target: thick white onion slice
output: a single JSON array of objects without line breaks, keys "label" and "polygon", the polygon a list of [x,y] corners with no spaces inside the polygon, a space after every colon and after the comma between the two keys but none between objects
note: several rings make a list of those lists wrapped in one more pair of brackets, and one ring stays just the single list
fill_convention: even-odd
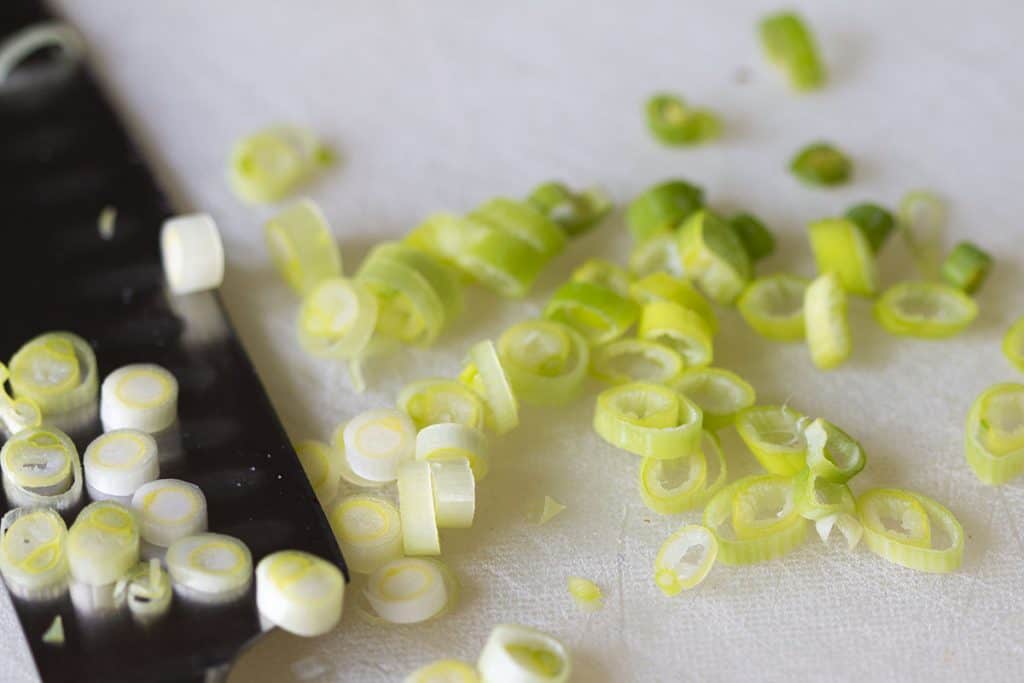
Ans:
[{"label": "thick white onion slice", "polygon": [[134,515],[130,509],[111,501],[102,501],[89,504],[79,513],[68,534],[68,556],[71,572],[76,582],[94,587],[111,586],[138,562],[140,541],[138,525]]},{"label": "thick white onion slice", "polygon": [[101,493],[113,496],[130,496],[142,485],[159,477],[159,467],[157,443],[148,433],[131,429],[122,429],[108,432],[98,437],[87,447],[83,457],[85,476],[87,484]]},{"label": "thick white onion slice", "polygon": [[257,580],[256,598],[258,610],[261,616],[272,623],[296,635],[311,637],[327,633],[337,625],[342,615],[345,586],[344,576],[336,566],[316,556],[296,550],[286,550],[274,553],[264,558],[259,564],[256,571]]},{"label": "thick white onion slice", "polygon": [[438,614],[448,603],[448,592],[443,571],[436,561],[413,558],[400,558],[383,565],[370,575],[365,590],[365,596],[376,615],[388,622],[405,624],[422,622]]},{"label": "thick white onion slice", "polygon": [[11,593],[26,600],[44,600],[59,596],[66,590],[70,571],[67,554],[67,528],[59,514],[48,508],[15,508],[4,515],[0,524],[0,570]]},{"label": "thick white onion slice", "polygon": [[160,237],[161,251],[164,271],[171,291],[175,296],[219,288],[223,280],[224,270],[224,251],[218,228],[212,217],[207,214],[191,214],[170,218],[163,223]]},{"label": "thick white onion slice", "polygon": [[135,364],[122,367],[110,373],[102,383],[101,392],[100,415],[105,431],[129,428],[151,433],[159,432],[170,426],[177,418],[178,382],[170,372],[156,364]]},{"label": "thick white onion slice", "polygon": [[480,655],[477,666],[484,683],[563,683],[569,680],[571,669],[571,661],[567,650],[561,642],[549,635],[533,628],[519,625],[502,624],[493,629]]},{"label": "thick white onion slice", "polygon": [[346,458],[350,467],[355,474],[370,481],[383,482],[393,481],[397,478],[399,465],[413,458],[415,445],[416,429],[411,419],[405,414],[395,409],[379,409],[365,412],[352,419],[345,427],[343,435]]},{"label": "thick white onion slice", "polygon": [[185,598],[203,603],[213,604],[233,601],[246,593],[251,585],[253,571],[251,554],[247,546],[237,538],[223,534],[203,533],[178,539],[171,544],[167,551],[166,562],[175,591]]},{"label": "thick white onion slice", "polygon": [[353,495],[342,499],[331,509],[329,517],[332,528],[348,567],[353,572],[369,574],[385,563],[402,556],[403,546],[399,511],[391,502],[381,498],[367,495]]},{"label": "thick white onion slice", "polygon": [[414,461],[403,464],[399,470],[397,485],[399,498],[399,508],[402,530],[404,551],[406,555],[439,555],[441,551],[438,530],[430,462]]},{"label": "thick white onion slice", "polygon": [[437,524],[439,528],[468,528],[472,526],[475,510],[475,480],[469,462],[465,459],[430,463]]},{"label": "thick white onion slice", "polygon": [[194,484],[176,479],[161,479],[144,484],[133,495],[131,504],[139,516],[142,538],[149,543],[161,547],[169,547],[175,540],[203,532],[207,529],[207,503],[202,490]]}]

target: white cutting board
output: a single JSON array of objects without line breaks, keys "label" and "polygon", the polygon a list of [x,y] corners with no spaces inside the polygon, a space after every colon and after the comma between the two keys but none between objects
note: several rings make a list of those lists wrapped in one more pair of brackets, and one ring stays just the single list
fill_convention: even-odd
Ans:
[{"label": "white cutting board", "polygon": [[[311,641],[276,635],[244,658],[233,681],[288,681],[295,665],[328,669],[319,680],[396,681],[417,666],[442,656],[474,660],[494,623],[527,623],[562,637],[572,650],[578,681],[778,680],[1010,680],[1020,675],[1024,658],[1024,479],[998,489],[985,488],[968,471],[961,452],[963,421],[972,399],[990,383],[1019,378],[999,353],[1000,335],[1024,306],[1018,269],[1024,261],[1024,196],[1020,184],[1024,4],[1013,2],[798,2],[823,46],[831,83],[817,95],[794,96],[759,56],[754,22],[777,2],[293,2],[238,0],[211,2],[67,0],[58,3],[87,36],[100,72],[182,208],[214,213],[224,234],[229,262],[224,298],[291,437],[327,437],[338,422],[365,408],[389,405],[405,380],[455,373],[469,344],[533,313],[570,268],[591,254],[622,258],[628,243],[620,213],[554,263],[529,301],[511,304],[478,291],[464,321],[434,349],[411,352],[369,371],[370,391],[354,396],[342,367],[308,358],[297,349],[292,329],[296,302],[268,266],[260,225],[271,210],[239,204],[224,182],[225,159],[235,138],[270,122],[307,124],[335,142],[345,163],[308,191],[326,210],[351,270],[375,241],[398,238],[433,210],[466,210],[494,195],[523,196],[536,182],[557,177],[578,185],[601,183],[622,203],[656,180],[678,175],[703,184],[714,204],[754,211],[780,233],[780,253],[761,268],[813,274],[803,226],[866,199],[892,205],[910,187],[933,187],[952,201],[951,239],[971,238],[995,254],[1000,263],[980,299],[983,314],[967,334],[940,344],[897,339],[880,332],[866,304],[853,306],[855,354],[847,366],[827,375],[814,370],[802,345],[769,344],[752,334],[734,313],[725,313],[715,362],[749,378],[763,399],[827,416],[861,439],[871,458],[855,489],[887,484],[922,491],[951,506],[968,534],[963,569],[949,577],[918,574],[889,564],[861,548],[852,554],[814,539],[782,561],[749,568],[716,567],[698,591],[669,600],[652,584],[651,564],[662,539],[696,512],[672,519],[651,514],[636,494],[637,459],[600,443],[590,429],[592,394],[567,411],[525,411],[523,427],[500,442],[493,474],[478,488],[479,515],[473,530],[443,533],[444,558],[465,583],[461,607],[439,622],[410,627],[371,627],[350,611],[335,634]],[[645,129],[642,104],[655,89],[675,90],[725,116],[725,138],[702,149],[672,150],[655,145]],[[793,151],[816,138],[834,141],[854,156],[856,181],[837,191],[806,190],[784,168]],[[594,615],[577,612],[565,589],[568,575],[588,576],[604,589],[607,605]],[[546,527],[523,522],[521,500],[549,493],[568,509]],[[3,613],[11,658],[0,658],[0,678],[19,681],[32,671],[28,655],[15,645],[13,614]],[[906,253],[894,244],[882,261],[888,283],[910,274]],[[751,456],[727,437],[729,465],[737,472],[752,471]]]}]

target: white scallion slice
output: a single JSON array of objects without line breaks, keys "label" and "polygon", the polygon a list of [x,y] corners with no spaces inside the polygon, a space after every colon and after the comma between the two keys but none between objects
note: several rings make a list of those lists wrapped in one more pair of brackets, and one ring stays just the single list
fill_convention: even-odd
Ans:
[{"label": "white scallion slice", "polygon": [[336,495],[340,484],[343,454],[337,452],[328,444],[315,440],[302,440],[295,444],[296,453],[314,492],[321,504],[328,504]]},{"label": "white scallion slice", "polygon": [[718,545],[716,538],[707,528],[699,525],[688,525],[671,535],[662,545],[655,560],[654,567],[656,585],[668,596],[674,596],[685,590],[692,589],[703,581],[713,566],[717,557]]},{"label": "white scallion slice", "polygon": [[474,667],[462,661],[449,659],[435,661],[419,668],[410,674],[404,679],[403,683],[480,683],[479,675]]},{"label": "white scallion slice", "polygon": [[133,618],[143,623],[149,623],[164,615],[170,608],[173,592],[169,574],[162,567],[158,559],[154,558],[146,562],[141,562],[126,573],[115,585],[114,594],[115,601],[127,604]]},{"label": "white scallion slice", "polygon": [[27,600],[48,600],[59,596],[67,589],[69,574],[69,565],[67,553],[67,529],[61,516],[49,508],[15,508],[4,515],[0,524],[0,569],[9,589],[14,595]]},{"label": "white scallion slice", "polygon": [[23,507],[40,506],[52,507],[58,510],[66,510],[79,502],[83,487],[83,478],[77,450],[69,437],[59,430],[42,427],[24,430],[7,440],[0,451],[0,466],[2,473],[4,491],[10,504]]},{"label": "white scallion slice", "polygon": [[159,475],[159,466],[157,444],[154,438],[147,433],[132,429],[118,429],[99,436],[87,447],[83,457],[83,465],[87,484],[101,493],[113,496],[130,496],[143,484],[155,480]]},{"label": "white scallion slice", "polygon": [[470,350],[469,363],[460,378],[475,390],[483,399],[489,409],[488,415],[496,433],[503,434],[519,425],[518,402],[494,343],[488,340],[475,344]]},{"label": "white scallion slice", "polygon": [[431,464],[426,461],[405,462],[399,469],[397,482],[404,551],[406,555],[439,555],[441,551],[433,489],[433,478],[431,474]]},{"label": "white scallion slice", "polygon": [[247,546],[237,538],[222,534],[204,533],[177,539],[168,548],[165,561],[176,592],[186,599],[207,604],[216,604],[230,602],[244,595],[251,585],[253,569],[251,554]]},{"label": "white scallion slice", "polygon": [[140,540],[138,524],[131,510],[111,501],[101,501],[89,504],[80,512],[68,533],[68,557],[72,575],[77,582],[93,587],[108,586],[112,588],[114,583],[139,561]]},{"label": "white scallion slice", "polygon": [[365,412],[349,421],[344,430],[345,457],[354,473],[370,481],[387,482],[397,479],[399,466],[414,457],[416,429],[410,417],[396,409],[378,409]]},{"label": "white scallion slice", "polygon": [[37,427],[42,423],[42,412],[37,403],[32,399],[25,397],[14,399],[8,394],[5,385],[10,375],[7,366],[0,361],[0,421],[8,436],[12,436],[25,429]]},{"label": "white scallion slice", "polygon": [[378,617],[392,623],[406,624],[422,622],[438,614],[447,605],[449,597],[444,574],[438,562],[416,558],[400,558],[381,566],[369,577],[365,590],[366,599]]},{"label": "white scallion slice", "polygon": [[95,401],[98,389],[97,368],[95,354],[91,346],[82,338],[69,332],[49,332],[41,335],[29,341],[14,354],[9,365],[11,386],[15,397],[33,399],[45,417],[65,414],[91,404]]},{"label": "white scallion slice", "polygon": [[458,423],[439,423],[426,426],[420,430],[416,438],[415,459],[433,462],[440,462],[464,460],[468,461],[476,481],[482,480],[489,472],[489,461],[486,437],[480,430]]},{"label": "white scallion slice", "polygon": [[403,547],[400,516],[397,508],[388,500],[368,495],[353,495],[341,499],[330,509],[329,520],[348,567],[352,572],[369,574],[385,563],[402,556]]},{"label": "white scallion slice", "polygon": [[176,540],[203,532],[207,527],[207,503],[202,490],[194,484],[176,479],[163,479],[150,482],[139,487],[134,494],[131,503],[139,518],[142,538],[149,543],[161,547],[168,547]]},{"label": "white scallion slice", "polygon": [[177,417],[178,383],[174,375],[159,365],[151,364],[134,364],[121,367],[108,375],[103,382],[101,390],[100,415],[105,431],[120,429],[135,429],[150,433],[160,432],[173,424]]},{"label": "white scallion slice", "polygon": [[277,626],[297,635],[308,637],[319,636],[332,630],[340,620],[344,603],[345,582],[341,571],[334,565],[319,557],[296,550],[287,550],[274,553],[264,558],[259,564],[256,571],[256,602],[261,616]]},{"label": "white scallion slice", "polygon": [[475,480],[469,463],[466,459],[430,463],[437,524],[438,528],[468,528],[472,526],[475,510]]},{"label": "white scallion slice", "polygon": [[479,657],[478,667],[483,681],[500,681],[508,683],[564,683],[569,680],[571,673],[571,661],[567,649],[560,641],[541,631],[521,625],[503,624],[493,629]]},{"label": "white scallion slice", "polygon": [[353,471],[346,455],[346,450],[344,440],[344,433],[348,423],[341,423],[335,430],[331,438],[331,444],[339,459],[339,473],[342,480],[347,483],[358,488],[379,488],[385,486],[391,482],[384,482],[372,481],[360,476]]},{"label": "white scallion slice", "polygon": [[175,296],[216,289],[222,284],[224,273],[224,249],[217,226],[212,217],[207,214],[190,214],[167,219],[161,229],[160,240],[163,268],[171,291]]}]

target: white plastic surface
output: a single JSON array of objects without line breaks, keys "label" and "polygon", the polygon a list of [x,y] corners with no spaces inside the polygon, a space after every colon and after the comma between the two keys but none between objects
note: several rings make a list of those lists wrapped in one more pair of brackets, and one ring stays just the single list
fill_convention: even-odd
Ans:
[{"label": "white plastic surface", "polygon": [[[1024,662],[1024,479],[994,490],[973,477],[962,456],[962,425],[974,396],[996,381],[1020,379],[998,350],[1003,331],[1024,308],[1024,201],[1020,172],[1024,4],[1003,0],[723,2],[291,2],[240,0],[209,2],[66,0],[59,3],[82,29],[112,92],[155,160],[180,209],[211,212],[222,228],[228,265],[222,293],[292,438],[327,438],[337,423],[371,407],[390,406],[404,381],[434,375],[455,376],[471,344],[537,311],[560,279],[589,255],[623,257],[628,242],[620,213],[555,260],[527,301],[511,304],[474,289],[466,316],[437,346],[367,365],[368,393],[353,395],[342,363],[308,358],[295,342],[296,297],[272,270],[260,228],[274,210],[248,207],[231,194],[223,174],[231,145],[240,136],[275,121],[311,126],[338,147],[342,163],[306,190],[321,203],[353,268],[376,241],[398,238],[433,210],[466,211],[494,195],[522,196],[543,179],[604,184],[620,204],[656,180],[678,175],[703,184],[716,206],[750,210],[780,232],[780,253],[760,268],[813,275],[804,224],[868,199],[893,206],[908,188],[930,187],[951,198],[951,240],[971,237],[1000,260],[980,298],[981,316],[965,335],[940,343],[891,338],[879,328],[863,300],[852,304],[854,347],[852,362],[832,374],[815,371],[802,344],[773,344],[753,335],[735,312],[723,314],[715,364],[738,372],[755,386],[763,400],[826,416],[862,441],[870,461],[854,488],[889,484],[918,490],[950,506],[967,534],[964,568],[951,576],[928,576],[888,564],[861,548],[848,555],[840,538],[824,547],[812,532],[805,547],[779,562],[748,568],[715,567],[697,591],[666,599],[652,581],[652,562],[663,539],[697,513],[662,519],[645,509],[636,491],[637,458],[605,446],[589,429],[594,392],[567,410],[523,410],[523,426],[493,443],[493,472],[480,486],[474,529],[443,531],[443,559],[463,581],[462,601],[444,620],[408,627],[369,626],[349,609],[336,633],[312,641],[274,633],[240,661],[232,682],[294,681],[292,664],[314,658],[325,663],[323,681],[397,681],[425,662],[449,656],[474,662],[495,623],[521,622],[554,634],[573,651],[575,681],[1013,680]],[[754,36],[754,23],[766,10],[800,6],[821,41],[831,74],[829,86],[818,94],[795,96],[761,57]],[[724,139],[700,149],[670,150],[653,143],[643,123],[644,98],[658,89],[674,90],[725,117]],[[832,191],[803,188],[784,169],[794,151],[819,137],[839,144],[857,163],[854,183]],[[13,612],[5,605],[2,624],[11,658],[0,658],[2,680],[21,680],[32,667],[26,650],[15,645]],[[570,574],[594,579],[606,596],[603,611],[582,615],[564,587]],[[543,528],[524,523],[524,501],[547,494],[568,508]],[[882,259],[886,284],[910,266],[905,251],[894,243]],[[753,472],[752,460],[732,434],[724,439],[731,471]]]}]

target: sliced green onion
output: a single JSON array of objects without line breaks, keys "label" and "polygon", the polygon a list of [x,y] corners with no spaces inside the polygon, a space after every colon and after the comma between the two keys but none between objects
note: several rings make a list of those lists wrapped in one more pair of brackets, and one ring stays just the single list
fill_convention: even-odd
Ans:
[{"label": "sliced green onion", "polygon": [[470,274],[463,271],[459,261],[459,253],[470,242],[477,238],[476,234],[491,231],[487,226],[451,213],[437,213],[429,216],[405,236],[404,242],[407,246],[429,254],[442,263],[458,272],[465,278],[472,278]]},{"label": "sliced green onion", "polygon": [[483,428],[485,421],[486,409],[482,400],[472,388],[460,382],[446,379],[427,379],[409,383],[400,391],[396,407],[409,415],[418,430],[430,425],[444,423],[459,423],[479,430]]},{"label": "sliced green onion", "polygon": [[578,332],[592,345],[599,345],[607,343],[622,336],[635,322],[639,313],[637,305],[632,301],[605,287],[590,282],[568,282],[558,289],[552,296],[544,310],[545,318],[568,325]]},{"label": "sliced green onion", "polygon": [[[858,497],[857,506],[863,530],[865,543],[871,551],[889,561],[916,570],[933,573],[949,573],[959,568],[962,560],[964,540],[963,529],[954,515],[946,508],[932,499],[921,494],[895,489],[874,489]],[[945,547],[935,547],[933,543],[934,534],[929,529],[936,524],[941,531],[939,535],[945,542]]]},{"label": "sliced green onion", "polygon": [[6,441],[0,451],[0,466],[2,470],[3,488],[10,505],[23,507],[42,506],[51,507],[61,511],[66,510],[79,502],[83,487],[83,476],[77,450],[71,439],[59,430],[42,427],[23,430]]},{"label": "sliced green onion", "polygon": [[329,444],[315,440],[303,440],[295,443],[295,450],[301,465],[319,502],[323,505],[330,503],[337,493],[341,478],[341,461],[344,456],[333,449]]},{"label": "sliced green onion", "polygon": [[746,477],[734,492],[732,503],[732,526],[738,539],[747,540],[776,534],[785,529],[799,513],[795,505],[794,488],[791,478],[778,475],[769,474]]},{"label": "sliced green onion", "polygon": [[740,436],[755,457],[768,472],[784,476],[791,476],[803,469],[806,463],[807,445],[803,430],[808,418],[796,411],[785,406],[754,406],[739,412],[736,417],[736,428]]},{"label": "sliced green onion", "polygon": [[713,533],[703,526],[697,525],[688,525],[673,533],[662,545],[654,562],[655,582],[665,595],[671,597],[697,586],[704,580],[712,568],[718,555],[718,543]]},{"label": "sliced green onion", "polygon": [[344,430],[345,457],[354,473],[370,481],[385,482],[394,481],[402,464],[413,458],[415,446],[416,428],[409,416],[397,409],[377,409],[364,412],[349,421]]},{"label": "sliced green onion", "polygon": [[201,489],[192,483],[176,479],[162,479],[145,484],[138,488],[132,498],[131,505],[139,519],[141,536],[146,542],[159,547],[168,547],[176,540],[204,532],[207,528],[207,502]]},{"label": "sliced green onion", "polygon": [[380,257],[365,259],[356,276],[356,281],[362,284],[376,297],[378,309],[376,327],[377,332],[405,343],[425,346],[431,344],[440,333],[446,321],[446,315],[443,302],[428,280],[417,270],[400,262]]},{"label": "sliced green onion", "polygon": [[716,431],[733,424],[737,412],[753,405],[756,400],[756,392],[752,386],[736,374],[720,368],[703,367],[687,369],[681,377],[670,385],[696,404],[703,411],[703,425],[705,429]]},{"label": "sliced green onion", "polygon": [[834,273],[826,273],[818,278],[807,287],[804,300],[805,335],[813,362],[819,369],[828,370],[839,366],[849,358],[851,351],[851,338],[847,316],[847,296],[838,279]]},{"label": "sliced green onion", "polygon": [[742,243],[728,223],[705,209],[691,216],[682,226],[679,236],[679,247],[682,266],[688,278],[696,281],[710,298],[721,304],[731,304],[744,289],[751,274],[750,260]]},{"label": "sliced green onion", "polygon": [[470,350],[468,363],[460,378],[480,395],[488,409],[487,416],[496,433],[500,435],[512,430],[519,424],[518,401],[494,343],[488,339],[474,345]]},{"label": "sliced green onion", "polygon": [[855,547],[862,538],[863,530],[856,513],[856,504],[852,493],[846,484],[827,481],[807,467],[795,476],[793,482],[795,502],[798,511],[804,518],[815,522],[816,529],[823,542],[827,542],[833,528],[837,526],[845,538],[849,549]]},{"label": "sliced green onion", "polygon": [[475,510],[476,499],[475,492],[475,479],[469,463],[466,459],[435,462],[430,464],[436,519],[439,528],[468,528],[472,526]]},{"label": "sliced green onion", "polygon": [[569,680],[571,673],[571,664],[568,652],[563,644],[549,635],[533,628],[510,624],[501,624],[493,629],[480,655],[477,666],[483,681],[502,681],[510,683],[564,683]]},{"label": "sliced green onion", "polygon": [[702,415],[700,409],[693,402],[667,387],[646,383],[636,382],[606,389],[598,396],[594,419],[594,427],[599,436],[612,445],[645,458],[670,459],[687,456],[698,448],[701,434]]},{"label": "sliced green onion", "polygon": [[207,214],[193,214],[172,217],[164,222],[160,234],[161,257],[165,276],[172,295],[182,295],[215,289],[222,284],[224,273],[224,249],[217,226],[212,217]]},{"label": "sliced green onion", "polygon": [[437,555],[441,553],[431,470],[431,463],[423,460],[403,463],[398,471],[397,483],[404,550],[406,555]]},{"label": "sliced green onion", "polygon": [[172,425],[177,418],[178,383],[174,375],[161,366],[153,364],[134,364],[121,367],[108,375],[104,380],[101,389],[100,416],[105,430],[132,429],[150,433],[160,432]]},{"label": "sliced green onion", "polygon": [[673,231],[688,218],[704,206],[704,194],[701,188],[682,180],[673,180],[660,183],[646,190],[631,202],[627,211],[627,222],[634,241],[640,243],[662,232]]},{"label": "sliced green onion", "polygon": [[687,106],[679,97],[664,93],[660,93],[653,96],[648,100],[645,108],[648,128],[657,140],[666,145],[691,145],[706,142],[717,138],[721,131],[721,122],[713,112],[705,109],[694,109]]},{"label": "sliced green onion", "polygon": [[895,285],[882,294],[875,306],[876,319],[890,333],[897,335],[936,339],[954,336],[968,327],[978,314],[978,306],[971,298],[958,289],[934,282],[905,282]]},{"label": "sliced green onion", "polygon": [[501,360],[517,397],[525,403],[538,406],[559,406],[568,404],[577,398],[582,390],[587,374],[591,355],[586,339],[569,325],[547,320],[532,320],[519,323],[507,329],[498,340],[498,349]]},{"label": "sliced green onion", "polygon": [[826,70],[821,60],[812,34],[800,16],[792,12],[780,12],[765,17],[759,24],[758,28],[761,44],[767,58],[786,74],[790,84],[795,90],[804,91],[818,89],[824,85],[826,78]]},{"label": "sliced green onion", "polygon": [[403,683],[480,683],[479,675],[474,667],[462,661],[450,659],[436,661],[419,668],[404,678]]},{"label": "sliced green onion", "polygon": [[401,556],[403,552],[402,543],[401,524],[398,509],[389,501],[369,495],[352,495],[339,500],[330,510],[329,520],[347,565],[351,571],[359,573],[371,573],[384,564]]},{"label": "sliced green onion", "polygon": [[817,475],[830,482],[845,483],[858,474],[866,465],[866,456],[859,443],[838,427],[819,417],[803,430],[807,448],[806,465]]},{"label": "sliced green onion", "polygon": [[444,325],[450,324],[461,314],[464,306],[463,287],[457,272],[428,253],[398,242],[385,242],[376,245],[367,257],[367,261],[381,259],[395,261],[418,272],[427,282],[441,300],[445,312]]},{"label": "sliced green onion", "polygon": [[591,373],[604,381],[614,384],[622,384],[634,381],[643,381],[658,384],[667,384],[679,378],[686,366],[686,361],[677,351],[666,345],[657,342],[640,339],[620,339],[594,350],[591,366]]},{"label": "sliced green onion", "polygon": [[302,297],[323,281],[341,276],[343,268],[341,254],[326,218],[318,205],[310,199],[302,199],[277,214],[266,223],[264,230],[265,241],[273,263],[287,284]]},{"label": "sliced green onion", "polygon": [[566,242],[566,235],[555,223],[528,203],[506,198],[495,198],[486,202],[470,213],[469,217],[511,235],[533,247],[543,259],[550,259],[562,251]]},{"label": "sliced green onion", "polygon": [[599,586],[591,580],[582,577],[572,576],[567,579],[568,590],[577,606],[584,611],[591,612],[600,610],[603,606],[603,595]]},{"label": "sliced green onion", "polygon": [[639,279],[657,273],[671,273],[677,275],[682,275],[682,266],[679,256],[676,233],[668,231],[664,231],[650,237],[642,242],[635,244],[630,253],[628,262],[630,274]]},{"label": "sliced green onion", "polygon": [[667,273],[654,273],[634,282],[630,287],[630,293],[633,299],[642,305],[658,301],[666,301],[678,304],[684,308],[694,311],[703,318],[712,335],[717,334],[719,324],[713,308],[704,296],[688,281]]},{"label": "sliced green onion", "polygon": [[746,322],[758,333],[767,338],[780,341],[795,341],[803,339],[805,334],[804,299],[809,282],[806,278],[785,274],[756,279],[745,290],[737,302],[738,309]]},{"label": "sliced green onion", "polygon": [[629,298],[629,290],[632,278],[629,272],[623,267],[604,259],[590,259],[573,271],[569,280],[576,282],[589,282],[608,289],[625,298]]},{"label": "sliced green onion", "polygon": [[665,345],[680,354],[691,368],[709,365],[713,359],[713,335],[705,320],[696,312],[669,301],[656,301],[643,306],[638,329],[638,337],[645,340],[652,341]]},{"label": "sliced green onion", "polygon": [[827,142],[815,142],[801,149],[791,161],[789,167],[790,171],[800,180],[808,185],[826,187],[838,186],[847,182],[853,174],[853,165],[850,159],[839,149]]},{"label": "sliced green onion", "polygon": [[26,600],[47,600],[60,596],[67,588],[70,569],[67,553],[67,529],[63,520],[57,512],[49,508],[15,508],[4,515],[1,524],[3,537],[0,541],[0,572],[12,594]]},{"label": "sliced green onion", "polygon": [[67,549],[71,573],[75,581],[94,587],[112,585],[138,562],[140,542],[138,523],[129,509],[110,501],[101,501],[89,504],[80,512],[68,533]]},{"label": "sliced green onion", "polygon": [[205,604],[218,604],[231,602],[244,595],[251,585],[253,569],[251,554],[248,548],[241,540],[224,534],[204,533],[178,539],[169,546],[166,555],[166,564],[176,592],[186,599]]},{"label": "sliced green onion", "polygon": [[[677,514],[700,506],[720,489],[727,477],[727,467],[718,438],[712,433],[705,431],[702,435],[700,447],[689,456],[670,460],[646,458],[642,461],[639,473],[640,496],[647,507],[658,514]],[[710,460],[717,472],[709,484],[708,465]]]},{"label": "sliced green onion", "polygon": [[541,184],[535,188],[527,198],[527,202],[558,225],[568,236],[573,237],[583,234],[597,225],[613,209],[613,203],[605,191],[598,187],[589,188],[575,193],[562,183],[553,181]]},{"label": "sliced green onion", "polygon": [[891,212],[875,204],[869,203],[863,203],[854,206],[847,210],[845,217],[855,223],[862,232],[870,245],[873,252],[878,254],[897,225]]},{"label": "sliced green onion", "polygon": [[278,202],[333,161],[333,153],[317,139],[310,130],[292,126],[274,126],[259,131],[240,140],[232,151],[229,170],[229,180],[234,191],[244,200],[256,203]]},{"label": "sliced green onion", "polygon": [[911,252],[922,277],[926,279],[937,279],[940,274],[940,266],[943,238],[947,220],[947,211],[944,201],[934,193],[924,190],[916,190],[907,193],[900,202],[898,213],[898,223],[905,241]]},{"label": "sliced green onion", "polygon": [[126,603],[134,619],[146,624],[162,616],[170,609],[173,593],[170,576],[162,567],[159,559],[153,557],[150,561],[138,563],[115,584],[114,595],[115,603]]},{"label": "sliced green onion", "polygon": [[1004,383],[992,386],[981,394],[974,402],[967,418],[965,437],[965,453],[968,464],[982,482],[991,485],[1003,484],[1024,473],[1024,385],[1013,383]]},{"label": "sliced green onion", "polygon": [[109,496],[130,496],[142,485],[159,477],[159,466],[157,444],[154,438],[147,433],[132,429],[117,429],[103,434],[90,443],[83,456],[83,467],[87,485],[92,489]]},{"label": "sliced green onion", "polygon": [[378,305],[375,296],[362,283],[342,278],[332,278],[321,282],[303,300],[297,320],[299,341],[304,349],[313,356],[350,359],[354,363],[353,384],[357,390],[363,385],[358,370],[358,361],[367,350],[378,320]]},{"label": "sliced green onion", "polygon": [[730,218],[729,223],[739,239],[748,255],[750,262],[754,263],[772,254],[775,249],[775,238],[769,229],[754,215],[747,213],[740,213]]},{"label": "sliced green onion", "polygon": [[489,459],[486,438],[480,430],[459,423],[439,423],[426,426],[419,431],[416,438],[415,459],[438,463],[464,460],[468,462],[475,480],[479,481],[485,477],[489,470]]},{"label": "sliced green onion", "polygon": [[57,615],[43,634],[41,638],[42,642],[52,645],[63,646],[65,642],[65,634],[62,617]]},{"label": "sliced green onion", "polygon": [[878,280],[876,261],[870,244],[864,234],[853,221],[846,219],[826,219],[812,223],[807,230],[820,274],[835,272],[845,290],[852,293],[870,296],[877,292]]},{"label": "sliced green onion", "polygon": [[423,622],[435,616],[445,608],[449,600],[444,574],[438,562],[416,558],[400,558],[383,565],[370,576],[365,589],[365,596],[378,617],[390,623],[407,624]]},{"label": "sliced green onion", "polygon": [[8,436],[12,436],[25,429],[37,427],[42,423],[42,411],[34,400],[26,397],[12,398],[8,393],[5,385],[9,376],[8,367],[0,361],[0,420]]},{"label": "sliced green onion", "polygon": [[315,637],[329,632],[339,623],[342,613],[345,589],[345,580],[340,570],[333,564],[312,554],[296,550],[286,550],[273,553],[261,560],[256,569],[256,604],[261,617],[267,621],[294,634],[306,637]]},{"label": "sliced green onion", "polygon": [[26,398],[34,401],[45,416],[64,414],[94,403],[98,390],[97,367],[95,355],[90,345],[83,338],[68,332],[51,332],[40,335],[29,341],[16,352],[9,363],[11,389],[17,399]]},{"label": "sliced green onion", "polygon": [[969,242],[962,242],[956,246],[943,263],[942,268],[942,276],[946,283],[969,294],[975,293],[982,285],[986,279],[992,266],[992,259],[990,255],[975,245]]},{"label": "sliced green onion", "polygon": [[[768,561],[783,556],[801,544],[806,537],[807,521],[793,509],[780,520],[767,520],[772,523],[761,533],[754,533],[741,537],[740,532],[731,524],[735,521],[734,507],[738,496],[745,495],[748,499],[743,503],[741,517],[748,523],[759,518],[765,504],[769,509],[783,501],[778,500],[778,489],[773,486],[762,489],[756,485],[764,479],[757,475],[741,479],[725,487],[708,502],[703,515],[703,524],[715,536],[718,546],[718,558],[728,565],[741,565]],[[746,510],[749,506],[759,516],[748,518]],[[777,506],[775,512],[781,511]]]},{"label": "sliced green onion", "polygon": [[1015,321],[1008,330],[1004,337],[1002,348],[1004,354],[1013,366],[1024,373],[1024,316]]}]

